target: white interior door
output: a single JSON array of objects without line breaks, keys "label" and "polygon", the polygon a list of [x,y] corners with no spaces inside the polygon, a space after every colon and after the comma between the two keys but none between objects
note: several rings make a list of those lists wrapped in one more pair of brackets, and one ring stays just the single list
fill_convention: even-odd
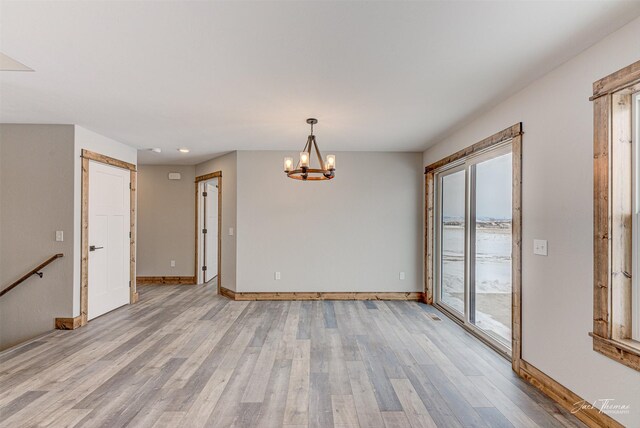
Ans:
[{"label": "white interior door", "polygon": [[205,265],[207,268],[205,272],[205,282],[209,281],[217,275],[218,267],[217,265],[218,259],[218,191],[217,180],[212,180],[205,183],[205,189],[207,193],[206,202],[206,226],[207,232],[205,235],[205,244],[206,248],[205,255]]},{"label": "white interior door", "polygon": [[129,303],[130,251],[129,235],[130,229],[130,171],[124,169],[90,161],[89,172],[88,239],[89,243],[88,272],[88,319],[92,319],[112,310]]}]

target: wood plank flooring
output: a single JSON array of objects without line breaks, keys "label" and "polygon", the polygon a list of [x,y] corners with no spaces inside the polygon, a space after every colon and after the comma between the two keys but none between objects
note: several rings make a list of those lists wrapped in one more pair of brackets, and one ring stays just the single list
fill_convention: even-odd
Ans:
[{"label": "wood plank flooring", "polygon": [[109,313],[74,331],[55,331],[0,354],[0,427],[200,427],[572,427],[584,425],[511,372],[510,364],[430,306],[412,302],[353,301],[235,302],[215,294],[215,286],[140,286],[140,302]]}]

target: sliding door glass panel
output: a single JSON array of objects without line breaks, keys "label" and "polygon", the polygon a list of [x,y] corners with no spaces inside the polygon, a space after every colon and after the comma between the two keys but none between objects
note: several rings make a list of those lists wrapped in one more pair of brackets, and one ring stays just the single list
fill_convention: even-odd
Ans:
[{"label": "sliding door glass panel", "polygon": [[475,164],[474,208],[475,218],[473,218],[475,233],[475,254],[471,255],[474,262],[474,284],[470,284],[470,301],[474,302],[474,312],[470,317],[470,321],[483,331],[509,347],[511,342],[512,308],[512,284],[511,280],[512,262],[511,256],[512,244],[512,154],[509,153]]},{"label": "sliding door glass panel", "polygon": [[440,233],[440,293],[440,301],[461,315],[464,315],[465,287],[465,169],[441,177]]},{"label": "sliding door glass panel", "polygon": [[[634,175],[633,186],[633,198],[632,205],[633,209],[632,226],[632,253],[633,257],[632,272],[637,272],[640,268],[640,161],[640,92],[633,94],[632,103],[632,129],[633,171]],[[631,338],[636,341],[640,341],[640,275],[633,274],[632,277],[632,333]]]}]

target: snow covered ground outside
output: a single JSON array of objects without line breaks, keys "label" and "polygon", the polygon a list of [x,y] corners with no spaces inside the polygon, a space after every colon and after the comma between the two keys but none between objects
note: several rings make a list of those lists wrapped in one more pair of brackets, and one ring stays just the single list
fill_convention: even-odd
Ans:
[{"label": "snow covered ground outside", "polygon": [[[478,223],[476,230],[476,325],[489,333],[497,336],[507,343],[511,342],[511,225],[509,221],[500,223]],[[464,313],[464,228],[461,224],[444,225],[443,236],[442,301],[460,312]]]}]

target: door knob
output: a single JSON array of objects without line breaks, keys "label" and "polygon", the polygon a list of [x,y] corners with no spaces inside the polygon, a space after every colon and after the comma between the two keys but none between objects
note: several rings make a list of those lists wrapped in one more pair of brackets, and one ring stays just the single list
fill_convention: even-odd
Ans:
[{"label": "door knob", "polygon": [[105,247],[96,247],[95,245],[91,245],[89,248],[89,251],[94,251],[99,249],[103,249]]}]

